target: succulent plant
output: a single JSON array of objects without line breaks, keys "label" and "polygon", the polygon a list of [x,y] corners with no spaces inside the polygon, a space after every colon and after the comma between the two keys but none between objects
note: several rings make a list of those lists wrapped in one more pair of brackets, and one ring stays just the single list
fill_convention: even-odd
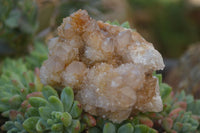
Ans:
[{"label": "succulent plant", "polygon": [[[162,128],[162,130],[169,132],[193,132],[197,130],[199,125],[199,117],[195,115],[199,115],[199,109],[196,108],[200,107],[200,103],[199,100],[194,100],[193,96],[189,95],[186,96],[184,91],[183,91],[179,94],[173,95],[171,87],[166,84],[162,83],[162,79],[161,75],[156,75],[159,79],[160,90],[162,98],[164,104],[164,108],[162,112],[158,113],[154,113],[146,114],[156,125],[157,123],[157,127]],[[195,108],[191,109],[192,105],[194,107],[195,105]]]},{"label": "succulent plant", "polygon": [[[130,26],[128,21],[125,22],[120,25],[120,23],[116,20],[112,22],[110,21],[106,21],[106,23],[113,25],[121,26],[121,27],[125,28],[130,29]],[[131,29],[134,30],[136,29]]]},{"label": "succulent plant", "polygon": [[36,76],[34,76],[34,72],[33,71],[29,71],[26,66],[21,59],[17,60],[6,59],[2,68],[2,74],[0,78],[0,92],[1,90],[0,97],[0,101],[1,99],[0,106],[0,111],[4,117],[9,117],[9,114],[10,110],[16,110],[16,111],[24,113],[26,109],[26,105],[24,101],[28,98],[27,97],[39,95],[42,88],[42,84],[40,82],[39,76],[36,71]]},{"label": "succulent plant", "polygon": [[30,117],[24,121],[23,126],[28,132],[69,132],[76,133],[80,132],[81,128],[80,117],[82,112],[82,108],[79,102],[78,101],[74,101],[74,95],[73,90],[69,87],[64,88],[61,93],[60,100],[57,93],[54,89],[49,86],[46,86],[42,91],[44,98],[38,97],[31,97],[29,100],[30,105],[33,106],[29,109],[33,109],[38,111],[39,115]]},{"label": "succulent plant", "polygon": [[111,122],[112,121],[105,120],[101,118],[97,118],[97,125],[94,127],[92,127],[88,129],[88,133],[145,133],[143,132],[148,133],[157,133],[157,131],[156,130],[151,128],[146,125],[142,124],[139,124],[139,119],[137,118],[132,119],[134,118],[132,118],[125,121],[120,124],[116,124]]},{"label": "succulent plant", "polygon": [[43,61],[47,59],[48,55],[48,49],[45,44],[39,41],[36,41],[34,44],[34,50],[30,52],[31,53],[27,56],[26,57],[26,63],[28,68],[33,69],[37,67],[40,67],[41,66]]},{"label": "succulent plant", "polygon": [[[198,120],[200,124],[200,109],[199,111],[200,105],[200,100],[198,99],[194,99],[192,95],[186,95],[184,91],[180,91],[182,92],[176,94],[174,102],[174,106],[177,106],[177,103],[183,110],[188,112],[188,114],[189,115],[183,114],[187,116],[184,117],[188,117],[188,116],[195,119],[196,120]],[[194,129],[192,130],[195,131],[196,131],[200,132],[200,125],[195,121],[191,119],[189,119],[185,120],[184,118],[179,121],[183,124],[183,128],[184,127],[190,128],[194,128],[194,127],[195,125],[195,128],[198,127],[196,130]],[[185,131],[179,130],[179,132],[183,132]],[[186,123],[187,121],[187,125],[184,125]],[[188,127],[189,126],[191,127]]]},{"label": "succulent plant", "polygon": [[[32,44],[33,40],[33,37],[36,31],[37,27],[37,10],[35,2],[31,0],[6,0],[1,0],[0,3],[0,41],[3,42],[1,46],[1,54],[3,53],[8,54],[9,51],[11,55],[12,54],[19,54],[26,53],[27,51],[26,47],[28,44]],[[6,53],[4,52],[7,51]]]},{"label": "succulent plant", "polygon": [[17,133],[15,132],[20,133],[27,133],[25,129],[23,128],[22,124],[24,121],[24,117],[20,114],[16,114],[14,119],[6,122],[5,123],[1,128],[9,133]]}]

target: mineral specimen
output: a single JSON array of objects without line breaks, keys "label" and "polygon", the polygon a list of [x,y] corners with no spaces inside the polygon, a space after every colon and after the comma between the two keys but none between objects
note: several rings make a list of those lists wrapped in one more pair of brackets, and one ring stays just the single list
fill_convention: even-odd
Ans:
[{"label": "mineral specimen", "polygon": [[132,114],[139,112],[157,112],[161,111],[163,107],[161,98],[159,92],[158,79],[152,76],[153,71],[163,69],[164,65],[163,60],[159,52],[155,50],[152,44],[146,41],[135,31],[118,26],[114,26],[107,23],[103,23],[102,21],[96,21],[89,16],[86,10],[79,10],[63,20],[63,22],[59,28],[58,26],[58,37],[51,39],[49,43],[49,57],[43,64],[40,71],[42,75],[40,75],[42,83],[54,86],[69,86],[73,88],[75,92],[75,98],[80,101],[83,106],[83,109],[93,115],[100,116],[111,120],[118,123],[128,118]]}]

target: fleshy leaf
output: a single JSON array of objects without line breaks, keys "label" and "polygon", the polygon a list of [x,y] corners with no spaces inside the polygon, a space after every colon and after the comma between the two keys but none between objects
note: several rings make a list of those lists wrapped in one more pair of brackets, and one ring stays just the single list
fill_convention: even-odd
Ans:
[{"label": "fleshy leaf", "polygon": [[61,100],[64,106],[64,111],[66,112],[70,112],[74,99],[74,94],[72,88],[68,87],[64,88],[61,94]]},{"label": "fleshy leaf", "polygon": [[30,117],[24,121],[23,125],[24,129],[30,133],[36,133],[36,125],[39,119],[39,117]]},{"label": "fleshy leaf", "polygon": [[38,108],[42,106],[44,106],[48,104],[48,103],[44,98],[36,97],[30,97],[29,100],[29,104],[30,102],[31,106]]},{"label": "fleshy leaf", "polygon": [[161,83],[160,86],[160,93],[163,101],[164,100],[170,95],[170,94],[172,90],[172,88],[168,85],[164,83]]},{"label": "fleshy leaf", "polygon": [[130,25],[128,21],[127,21],[123,23],[122,22],[121,26],[128,29],[130,28]]},{"label": "fleshy leaf", "polygon": [[81,114],[82,113],[82,109],[81,105],[78,101],[74,101],[73,106],[72,106],[70,114],[71,114],[72,118],[78,118]]},{"label": "fleshy leaf", "polygon": [[116,20],[115,20],[110,24],[120,26],[119,22]]},{"label": "fleshy leaf", "polygon": [[19,22],[21,14],[19,10],[12,10],[9,15],[9,16],[5,21],[6,26],[8,26],[10,28],[16,28],[19,24]]},{"label": "fleshy leaf", "polygon": [[149,126],[143,125],[136,125],[134,128],[134,133],[157,133],[157,131],[153,129],[148,127]]},{"label": "fleshy leaf", "polygon": [[89,129],[88,132],[89,133],[101,133],[101,132],[97,127],[93,127]]},{"label": "fleshy leaf", "polygon": [[132,125],[129,123],[122,125],[118,130],[118,132],[116,133],[133,133],[134,129]]},{"label": "fleshy leaf", "polygon": [[39,119],[36,125],[36,130],[39,132],[44,132],[44,130],[45,130],[47,126],[46,122],[41,119]]},{"label": "fleshy leaf", "polygon": [[71,127],[67,127],[67,129],[68,133],[79,133],[81,129],[80,121],[78,120],[73,120],[71,125],[69,126]]},{"label": "fleshy leaf", "polygon": [[46,100],[47,98],[47,101],[50,96],[54,96],[58,97],[58,95],[56,91],[56,90],[49,86],[45,86],[42,90],[42,93]]},{"label": "fleshy leaf", "polygon": [[27,114],[29,116],[39,116],[39,113],[37,108],[32,107],[28,109]]},{"label": "fleshy leaf", "polygon": [[[82,120],[83,120],[83,122],[85,122],[87,124],[87,126],[92,127],[96,126],[96,121],[95,118],[92,115],[88,114],[87,113],[82,116]],[[102,121],[100,122],[99,120],[99,125],[101,125],[101,127],[100,128],[103,128],[103,125],[104,125],[103,120],[101,119]],[[102,123],[101,122],[102,122]],[[100,124],[101,123],[101,124]]]},{"label": "fleshy leaf", "polygon": [[103,133],[116,133],[116,127],[111,123],[106,123],[103,128]]},{"label": "fleshy leaf", "polygon": [[71,125],[72,121],[72,117],[69,113],[65,112],[63,114],[62,112],[61,120],[63,123],[65,127],[67,127]]},{"label": "fleshy leaf", "polygon": [[61,123],[56,123],[58,124],[53,124],[51,128],[52,131],[54,131],[58,132],[63,130],[63,124]]},{"label": "fleshy leaf", "polygon": [[9,101],[11,108],[16,109],[14,108],[19,108],[20,104],[22,103],[22,99],[20,95],[14,95]]},{"label": "fleshy leaf", "polygon": [[46,107],[40,107],[39,110],[40,118],[41,116],[44,120],[48,120],[46,119],[50,118],[52,110],[50,109],[52,108]]},{"label": "fleshy leaf", "polygon": [[59,98],[55,96],[50,96],[48,99],[50,105],[52,110],[54,111],[58,111],[63,112],[64,110],[63,105]]}]

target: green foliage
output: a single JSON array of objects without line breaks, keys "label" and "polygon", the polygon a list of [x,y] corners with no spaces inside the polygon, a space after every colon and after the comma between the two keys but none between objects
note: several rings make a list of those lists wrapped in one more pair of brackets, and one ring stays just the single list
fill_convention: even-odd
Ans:
[{"label": "green foliage", "polygon": [[97,123],[95,118],[88,114],[83,114],[82,116],[82,120],[81,118],[82,122],[87,123],[85,124],[89,127],[93,127],[96,126]]},{"label": "green foliage", "polygon": [[198,121],[192,118],[192,114],[191,112],[187,112],[181,111],[178,116],[174,121],[173,128],[174,130],[180,133],[191,132],[197,131],[196,130],[199,124]]},{"label": "green foliage", "polygon": [[63,104],[65,111],[69,112],[71,109],[74,99],[74,97],[73,90],[68,87],[62,91],[61,96],[61,100],[63,103]]},{"label": "green foliage", "polygon": [[15,110],[24,112],[27,106],[24,101],[27,99],[28,95],[30,96],[39,95],[39,91],[38,93],[37,91],[41,90],[42,85],[38,80],[39,77],[34,75],[34,72],[28,70],[26,66],[23,62],[22,60],[17,60],[15,61],[10,59],[6,59],[4,62],[2,69],[2,74],[0,78],[0,92],[1,90],[0,97],[0,101],[1,99],[0,106],[0,111],[3,112],[4,116],[7,117],[8,117],[6,112],[10,110]]},{"label": "green foliage", "polygon": [[200,107],[200,103],[199,100],[194,100],[193,96],[189,95],[185,95],[185,92],[183,91],[179,93],[177,93],[174,97],[171,92],[172,90],[170,86],[161,82],[162,80],[161,75],[155,74],[154,75],[158,77],[159,81],[160,89],[160,91],[164,105],[164,108],[162,112],[158,113],[157,114],[157,115],[152,117],[150,116],[154,121],[154,122],[159,121],[161,121],[161,125],[159,126],[163,127],[164,130],[168,132],[174,132],[174,131],[182,133],[183,132],[193,132],[197,130],[199,126],[199,122],[198,121],[200,120],[198,116],[196,116],[200,114],[199,108],[197,107]]},{"label": "green foliage", "polygon": [[5,50],[10,49],[13,53],[17,52],[19,54],[23,54],[21,53],[27,52],[26,47],[28,44],[32,43],[34,34],[35,34],[37,27],[37,15],[36,4],[31,0],[0,0],[0,42],[4,42],[6,44],[4,45],[0,45],[0,49],[1,49],[3,53]]},{"label": "green foliage", "polygon": [[37,67],[41,67],[42,64],[44,60],[46,60],[48,57],[48,51],[47,47],[44,43],[37,41],[34,43],[34,50],[27,56],[26,56],[25,60],[26,58],[26,63],[28,68],[33,69]]},{"label": "green foliage", "polygon": [[35,127],[35,126],[37,123],[39,119],[39,117],[31,117],[27,119],[23,122],[23,125],[24,129],[30,133],[35,133],[36,132]]},{"label": "green foliage", "polygon": [[194,114],[199,116],[200,114],[200,109],[199,111],[200,107],[200,100],[195,100],[192,102],[187,104],[187,111],[190,111]]},{"label": "green foliage", "polygon": [[128,124],[125,124],[119,127],[118,132],[116,133],[123,133],[124,132],[129,133],[133,133],[134,129],[132,125],[130,123],[126,123]]},{"label": "green foliage", "polygon": [[81,128],[80,118],[82,111],[81,105],[78,101],[74,101],[74,95],[73,90],[69,87],[64,88],[62,92],[61,93],[61,99],[59,99],[58,95],[54,89],[48,86],[42,90],[42,92],[44,97],[43,98],[39,97],[33,97],[29,98],[29,102],[32,107],[33,108],[34,108],[39,112],[39,116],[34,116],[30,117],[24,121],[23,125],[26,130],[30,132],[45,132],[49,131],[54,132],[67,132],[76,133],[80,132]]},{"label": "green foliage", "polygon": [[101,118],[97,118],[97,125],[94,127],[89,128],[88,132],[91,133],[99,132],[100,133],[156,133],[158,132],[154,129],[153,129],[150,127],[139,122],[140,121],[139,119],[141,118],[136,117],[132,119],[127,119],[127,120],[119,124],[113,123],[111,121],[105,120]]},{"label": "green foliage", "polygon": [[125,22],[120,25],[120,23],[116,20],[112,22],[110,21],[106,21],[106,23],[113,25],[120,26],[124,28],[130,29],[130,25],[128,21]]},{"label": "green foliage", "polygon": [[[184,127],[186,127],[188,128],[186,129],[191,129],[191,131],[196,131],[200,132],[200,124],[199,126],[200,120],[200,109],[199,111],[200,105],[200,99],[195,100],[192,95],[186,95],[184,91],[181,91],[180,94],[176,94],[174,101],[174,106],[171,108],[174,108],[179,105],[179,107],[180,107],[184,108],[184,111],[187,111],[187,114],[182,115],[184,116],[179,116],[179,120],[181,124],[182,123]],[[188,131],[184,128],[184,129],[180,130],[180,132],[183,132]],[[184,107],[184,102],[186,106],[187,107]],[[199,122],[199,123],[196,121],[197,119]]]},{"label": "green foliage", "polygon": [[24,117],[20,114],[19,113],[13,121],[9,121],[5,122],[5,123],[2,127],[3,130],[8,131],[8,133],[27,133],[25,129],[23,128],[22,124],[24,121]]},{"label": "green foliage", "polygon": [[[190,44],[197,42],[200,35],[199,32],[199,25],[195,24],[194,20],[191,16],[195,15],[195,8],[193,6],[189,5],[187,0],[132,0],[127,0],[132,8],[133,12],[133,14],[136,13],[134,20],[135,20],[138,24],[137,19],[139,20],[139,24],[137,26],[138,28],[142,28],[145,26],[146,29],[149,34],[151,34],[153,41],[157,42],[159,45],[159,51],[161,51],[164,56],[171,57],[179,57],[184,51],[186,47]],[[142,20],[142,23],[139,17],[138,19],[137,16],[141,16],[145,18],[147,17],[147,19]],[[199,9],[196,10],[197,11],[199,11]]]},{"label": "green foliage", "polygon": [[116,133],[116,126],[115,128],[114,124],[110,123],[106,123],[103,128],[103,133]]},{"label": "green foliage", "polygon": [[[17,60],[6,59],[3,64],[2,69],[2,73],[0,79],[0,92],[1,90],[0,97],[0,101],[1,99],[0,106],[0,112],[2,112],[2,116],[7,117],[11,119],[5,123],[2,128],[7,131],[10,132],[19,132],[24,133],[27,131],[23,128],[22,124],[25,119],[30,116],[33,116],[38,114],[36,111],[31,108],[28,102],[28,99],[34,96],[35,97],[42,97],[42,93],[40,92],[43,86],[40,82],[38,73],[34,73],[33,71],[28,70],[25,64],[21,59]],[[29,111],[26,110],[29,108]]]}]

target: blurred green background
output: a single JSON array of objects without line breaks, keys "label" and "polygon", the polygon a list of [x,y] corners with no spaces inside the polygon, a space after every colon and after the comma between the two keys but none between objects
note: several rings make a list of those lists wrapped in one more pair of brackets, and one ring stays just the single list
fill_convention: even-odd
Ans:
[{"label": "blurred green background", "polygon": [[41,40],[44,42],[56,35],[56,27],[60,25],[62,21],[62,19],[78,9],[86,9],[92,17],[99,20],[100,19],[104,21],[108,20],[112,21],[117,20],[121,23],[128,20],[132,28],[136,29],[145,39],[153,43],[156,48],[160,51],[165,58],[173,58],[175,59],[181,56],[188,46],[199,41],[200,41],[200,0],[0,0],[0,53],[1,59],[7,56],[15,57],[27,54],[32,50],[36,40]]}]

